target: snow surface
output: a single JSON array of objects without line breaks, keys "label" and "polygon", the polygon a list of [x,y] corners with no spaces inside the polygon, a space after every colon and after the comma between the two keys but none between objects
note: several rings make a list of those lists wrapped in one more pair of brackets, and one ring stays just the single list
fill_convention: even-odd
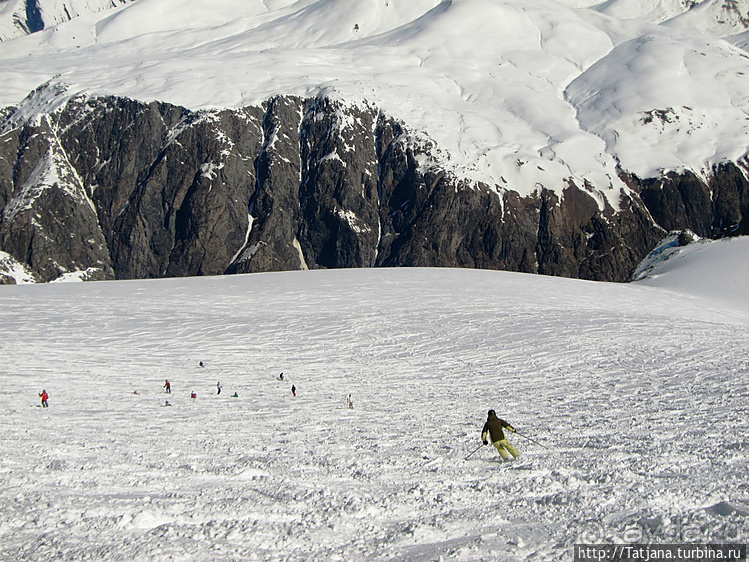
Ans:
[{"label": "snow surface", "polygon": [[[747,273],[749,238],[687,246],[636,284],[610,284],[503,272],[447,269],[368,269],[294,272],[180,279],[0,286],[0,381],[0,559],[7,560],[508,560],[569,560],[575,542],[746,542],[749,535],[749,387],[749,307],[745,286],[730,281]],[[515,463],[501,464],[492,447],[481,447],[480,433],[488,408],[493,408],[528,438],[509,436],[522,455]],[[42,388],[50,392],[49,409],[38,407]],[[165,378],[172,382],[172,395],[162,391]]]},{"label": "snow surface", "polygon": [[[682,247],[667,245],[653,264],[640,274],[635,273],[638,284],[662,288],[697,297],[706,302],[729,302],[732,306],[749,316],[749,258],[749,237],[738,237],[713,241],[702,239]],[[677,238],[676,233],[668,239]]]},{"label": "snow surface", "polygon": [[[741,36],[727,37],[747,29],[746,0],[735,1],[727,12],[722,1],[707,0],[698,6],[678,0],[614,0],[595,6],[583,0],[227,0],[137,0],[117,9],[82,16],[49,30],[0,44],[0,105],[19,104],[28,93],[47,81],[69,84],[65,97],[79,92],[121,95],[144,100],[158,99],[193,108],[254,106],[279,93],[312,96],[323,93],[358,103],[366,101],[408,124],[415,133],[428,135],[442,150],[437,162],[460,176],[526,194],[543,187],[560,190],[571,180],[594,187],[600,204],[607,202],[617,209],[620,190],[626,188],[617,176],[617,166],[646,178],[666,171],[689,169],[705,177],[716,163],[740,160],[747,152],[749,129],[749,62]],[[25,105],[44,112],[50,108],[32,100]]]}]

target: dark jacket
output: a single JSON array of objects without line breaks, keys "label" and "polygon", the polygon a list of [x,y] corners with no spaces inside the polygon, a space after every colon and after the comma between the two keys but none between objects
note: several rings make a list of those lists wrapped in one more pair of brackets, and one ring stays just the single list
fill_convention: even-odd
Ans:
[{"label": "dark jacket", "polygon": [[503,428],[506,428],[513,432],[516,431],[510,424],[496,416],[496,414],[490,414],[487,419],[482,431],[482,440],[486,440],[486,435],[488,431],[490,433],[492,442],[496,442],[505,439]]}]

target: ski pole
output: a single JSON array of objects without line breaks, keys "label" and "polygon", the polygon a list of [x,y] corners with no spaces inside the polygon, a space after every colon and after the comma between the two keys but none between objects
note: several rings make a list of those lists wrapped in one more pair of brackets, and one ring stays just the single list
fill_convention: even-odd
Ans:
[{"label": "ski pole", "polygon": [[483,444],[469,454],[465,459],[466,460],[467,460],[474,454],[480,450],[483,446]]},{"label": "ski pole", "polygon": [[548,449],[550,448],[546,446],[531,438],[516,431],[515,433],[520,436],[542,447],[546,449]]}]

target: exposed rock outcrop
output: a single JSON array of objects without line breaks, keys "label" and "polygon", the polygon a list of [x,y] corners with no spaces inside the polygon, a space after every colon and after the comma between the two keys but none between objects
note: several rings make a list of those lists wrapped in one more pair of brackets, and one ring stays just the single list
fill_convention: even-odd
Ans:
[{"label": "exposed rock outcrop", "polygon": [[701,237],[714,238],[730,235],[749,234],[749,225],[746,218],[749,213],[749,181],[740,167],[746,168],[747,162],[737,164],[726,162],[714,168],[706,182],[691,172],[676,173],[672,172],[658,178],[640,179],[629,174],[625,179],[630,187],[638,193],[657,223],[668,231],[689,229]]},{"label": "exposed rock outcrop", "polygon": [[371,106],[350,104],[323,96],[310,99],[279,96],[259,107],[193,112],[167,103],[146,103],[115,97],[75,97],[35,119],[23,119],[19,109],[0,113],[0,248],[45,282],[74,271],[87,271],[87,279],[121,279],[324,268],[391,266],[437,266],[499,269],[623,282],[668,229],[688,228],[701,235],[718,235],[734,222],[745,228],[749,197],[746,179],[737,166],[726,164],[706,183],[687,173],[654,180],[627,179],[634,190],[622,193],[619,210],[600,203],[588,185],[549,186],[523,198],[518,192],[464,180],[435,164],[433,143]]}]

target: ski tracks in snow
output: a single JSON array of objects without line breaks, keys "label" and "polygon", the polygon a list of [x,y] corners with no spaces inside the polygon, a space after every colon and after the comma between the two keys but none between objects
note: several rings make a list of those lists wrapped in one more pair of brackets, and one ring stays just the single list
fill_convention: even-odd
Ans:
[{"label": "ski tracks in snow", "polygon": [[[635,287],[586,284],[490,272],[401,270],[382,272],[345,271],[150,282],[27,287],[22,300],[0,296],[3,326],[10,328],[0,345],[6,359],[0,405],[4,455],[0,461],[0,558],[47,560],[123,557],[142,560],[329,559],[560,559],[579,541],[698,538],[706,542],[746,538],[749,491],[746,487],[748,404],[745,328],[705,313],[693,321],[678,299],[655,306]],[[489,407],[550,451],[514,434],[509,439],[521,452],[521,461],[503,466],[491,445],[464,460],[480,443],[480,431]],[[44,386],[50,393],[50,409],[38,409],[36,395]],[[166,378],[172,383],[172,395],[161,388]]]}]

